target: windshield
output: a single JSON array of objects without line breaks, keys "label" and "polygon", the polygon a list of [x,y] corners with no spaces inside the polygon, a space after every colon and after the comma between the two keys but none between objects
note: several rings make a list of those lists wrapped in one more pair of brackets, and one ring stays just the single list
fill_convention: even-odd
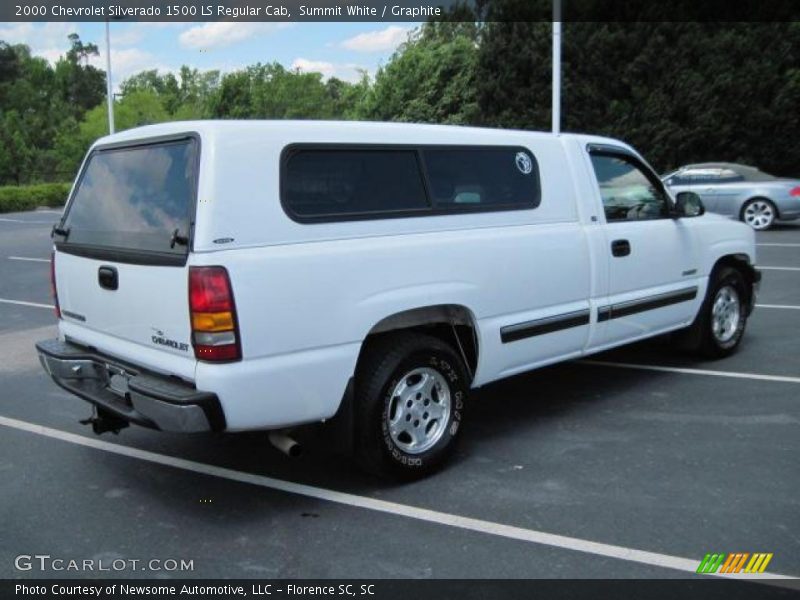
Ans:
[{"label": "windshield", "polygon": [[186,254],[190,223],[190,212],[195,191],[197,144],[196,140],[189,138],[175,141],[130,147],[99,150],[91,155],[80,178],[62,228],[68,232],[65,243],[122,250],[177,254]]}]

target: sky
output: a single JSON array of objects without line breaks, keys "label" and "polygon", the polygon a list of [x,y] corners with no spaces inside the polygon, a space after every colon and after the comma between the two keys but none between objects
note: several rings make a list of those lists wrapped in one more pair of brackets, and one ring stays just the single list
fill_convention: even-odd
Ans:
[{"label": "sky", "polygon": [[[255,22],[131,23],[111,22],[112,79],[115,88],[127,77],[143,70],[176,71],[184,64],[202,70],[218,69],[224,72],[233,71],[258,62],[265,63],[276,61],[288,68],[322,73],[325,78],[333,76],[349,81],[360,80],[360,69],[373,76],[414,28],[414,23],[273,23]],[[105,71],[105,24],[101,22],[73,23],[18,23],[0,22],[0,40],[13,44],[21,43],[29,45],[33,53],[54,63],[69,47],[68,34],[77,32],[84,43],[96,43],[101,54],[91,59],[91,63]]]}]

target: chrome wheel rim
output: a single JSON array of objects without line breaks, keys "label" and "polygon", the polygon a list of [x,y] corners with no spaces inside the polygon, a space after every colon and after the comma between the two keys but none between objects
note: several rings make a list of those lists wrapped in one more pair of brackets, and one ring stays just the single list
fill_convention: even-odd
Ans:
[{"label": "chrome wheel rim", "polygon": [[444,435],[451,411],[451,390],[444,376],[433,368],[416,368],[402,376],[392,391],[386,416],[389,433],[395,445],[404,452],[411,454],[420,454],[432,448]]},{"label": "chrome wheel rim", "polygon": [[732,340],[737,333],[741,318],[741,307],[738,293],[732,286],[726,285],[721,288],[715,296],[712,308],[712,331],[715,338],[721,343],[726,343]]},{"label": "chrome wheel rim", "polygon": [[771,204],[766,201],[757,200],[748,204],[744,212],[744,219],[746,223],[756,230],[762,230],[768,228],[774,220],[775,216],[774,210]]}]

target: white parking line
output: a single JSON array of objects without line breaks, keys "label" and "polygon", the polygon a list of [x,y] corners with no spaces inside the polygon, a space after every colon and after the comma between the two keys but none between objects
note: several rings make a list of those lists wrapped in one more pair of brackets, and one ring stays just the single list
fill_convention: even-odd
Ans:
[{"label": "white parking line", "polygon": [[697,375],[704,375],[720,377],[766,381],[792,383],[800,383],[800,377],[759,374],[755,373],[746,373],[675,367],[655,365],[649,365],[633,363],[625,363],[588,359],[583,359],[575,362],[589,365],[622,368],[653,371]]},{"label": "white parking line", "polygon": [[56,221],[31,221],[19,219],[5,218],[0,218],[0,222],[28,223],[29,224],[53,225]]},{"label": "white parking line", "polygon": [[761,304],[755,304],[756,308],[774,309],[793,310],[800,310],[800,306],[790,305],[783,305]]},{"label": "white parking line", "polygon": [[50,261],[49,259],[37,258],[27,257],[9,256],[8,259],[11,260],[21,261],[38,262],[49,263]]},{"label": "white parking line", "polygon": [[33,307],[40,308],[53,309],[56,308],[52,305],[30,302],[15,300],[6,299],[0,298],[0,303]]},{"label": "white parking line", "polygon": [[790,267],[768,266],[758,266],[757,268],[760,270],[786,271],[800,271],[800,267]]},{"label": "white parking line", "polygon": [[[695,574],[700,560],[657,553],[564,536],[426,509],[273,478],[110,443],[15,419],[0,416],[0,425],[70,443],[140,460],[214,477],[259,486],[265,488],[344,505],[495,536],[643,564]],[[789,576],[771,573],[757,575],[715,575],[728,578],[746,578],[754,581],[774,579],[794,579]]]},{"label": "white parking line", "polygon": [[800,243],[757,243],[756,245],[758,246],[775,247],[800,247]]}]

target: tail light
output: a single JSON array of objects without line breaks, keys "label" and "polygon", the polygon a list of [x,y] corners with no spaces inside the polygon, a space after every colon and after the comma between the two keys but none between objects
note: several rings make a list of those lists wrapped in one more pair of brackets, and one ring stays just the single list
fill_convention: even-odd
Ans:
[{"label": "tail light", "polygon": [[55,252],[51,252],[50,267],[50,275],[51,291],[54,303],[54,312],[57,319],[61,319],[61,314],[57,291],[55,269]]},{"label": "tail light", "polygon": [[241,360],[241,350],[235,304],[228,274],[224,267],[189,267],[189,297],[192,332],[192,340],[195,356],[199,360],[214,362]]},{"label": "tail light", "polygon": [[792,188],[789,193],[791,197],[800,197],[800,186],[795,186],[797,187]]}]

